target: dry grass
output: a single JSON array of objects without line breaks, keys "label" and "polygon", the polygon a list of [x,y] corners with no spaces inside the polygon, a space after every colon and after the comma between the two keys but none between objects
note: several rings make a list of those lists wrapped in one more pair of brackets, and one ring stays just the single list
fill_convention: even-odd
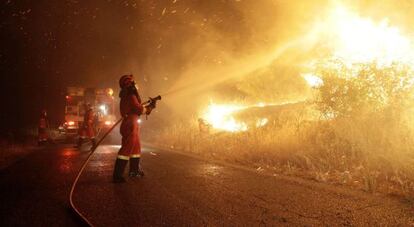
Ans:
[{"label": "dry grass", "polygon": [[208,158],[221,159],[226,161],[248,165],[254,168],[266,169],[276,173],[300,176],[324,182],[329,182],[343,184],[373,192],[379,192],[403,195],[411,198],[414,194],[414,156],[413,147],[414,137],[413,130],[398,124],[388,124],[379,116],[372,116],[368,118],[354,119],[316,120],[310,121],[300,114],[279,114],[270,121],[266,127],[238,133],[212,132],[208,134],[199,132],[195,119],[190,122],[180,122],[158,133],[153,142],[177,149],[195,153]]}]

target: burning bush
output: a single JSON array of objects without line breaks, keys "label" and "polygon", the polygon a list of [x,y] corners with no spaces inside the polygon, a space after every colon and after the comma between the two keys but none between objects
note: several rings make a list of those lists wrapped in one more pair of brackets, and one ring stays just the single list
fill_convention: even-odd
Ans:
[{"label": "burning bush", "polygon": [[[211,158],[218,158],[233,162],[246,164],[256,168],[266,168],[279,173],[307,176],[322,181],[333,181],[355,186],[371,191],[396,192],[408,195],[414,193],[414,156],[412,151],[414,146],[414,133],[412,125],[413,101],[413,78],[410,70],[405,67],[394,65],[387,67],[379,67],[375,64],[363,65],[350,76],[351,72],[346,67],[326,68],[319,71],[324,83],[317,88],[317,97],[315,102],[303,102],[299,104],[256,106],[254,108],[261,111],[260,116],[269,120],[263,127],[246,128],[246,130],[230,130],[203,132],[199,130],[196,118],[189,122],[179,122],[174,127],[166,129],[156,137],[159,144],[167,144],[172,148],[193,152]],[[252,113],[253,108],[238,108],[238,114],[229,116],[244,117],[243,111]]]},{"label": "burning bush", "polygon": [[[387,67],[379,67],[375,64],[359,66],[359,70],[355,73],[350,72],[346,67],[337,67],[342,70],[333,69],[325,70],[321,73],[324,83],[319,88],[318,106],[325,118],[330,119],[330,124],[337,138],[346,142],[346,147],[340,147],[335,149],[348,149],[353,155],[358,157],[358,166],[364,167],[364,177],[372,177],[373,173],[378,178],[401,182],[414,182],[414,176],[412,148],[414,136],[412,128],[412,112],[414,105],[413,83],[414,79],[412,72],[408,67],[394,64]],[[327,139],[323,142],[329,144],[334,141]],[[403,190],[408,190],[406,184]]]},{"label": "burning bush", "polygon": [[392,114],[391,119],[400,118],[405,111],[413,106],[414,102],[413,90],[414,76],[408,67],[396,65],[380,68],[374,63],[372,64],[359,66],[357,72],[352,72],[356,69],[349,69],[344,66],[332,69],[322,69],[319,74],[322,75],[323,83],[319,88],[319,95],[318,103],[321,111],[327,117],[371,117],[376,114]]}]

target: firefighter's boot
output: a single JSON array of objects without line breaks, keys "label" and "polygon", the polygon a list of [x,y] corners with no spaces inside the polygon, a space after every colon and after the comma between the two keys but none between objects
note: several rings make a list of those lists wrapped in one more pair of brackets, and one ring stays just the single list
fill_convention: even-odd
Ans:
[{"label": "firefighter's boot", "polygon": [[128,162],[128,160],[125,160],[117,158],[115,163],[113,175],[113,182],[116,183],[121,183],[125,182],[125,179],[123,177],[124,170]]},{"label": "firefighter's boot", "polygon": [[140,167],[140,159],[139,157],[137,158],[132,158],[130,159],[130,163],[129,176],[132,177],[143,177],[144,175],[144,173]]},{"label": "firefighter's boot", "polygon": [[77,143],[78,144],[74,147],[80,149],[83,143],[83,141],[84,139],[80,137],[79,138]]}]

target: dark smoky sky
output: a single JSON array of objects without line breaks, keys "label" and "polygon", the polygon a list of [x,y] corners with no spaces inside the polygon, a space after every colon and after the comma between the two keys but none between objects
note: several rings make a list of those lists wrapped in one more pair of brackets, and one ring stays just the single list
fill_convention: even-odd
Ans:
[{"label": "dark smoky sky", "polygon": [[[234,53],[245,50],[241,48],[255,38],[254,29],[248,21],[245,14],[241,10],[245,4],[251,4],[255,1],[246,3],[236,0],[207,1],[173,0],[164,1],[158,0],[131,0],[127,1],[99,0],[79,1],[75,0],[49,1],[44,0],[34,1],[15,1],[7,0],[1,2],[1,26],[2,34],[1,67],[5,74],[12,75],[18,84],[47,86],[88,85],[102,84],[106,86],[113,85],[121,73],[133,72],[141,78],[152,79],[149,73],[154,71],[151,66],[165,68],[163,75],[155,76],[163,78],[169,76],[168,71],[176,71],[187,66],[192,60],[187,57],[203,46],[219,44],[234,47]],[[207,30],[214,26],[216,36]],[[194,49],[184,48],[191,44]],[[263,41],[270,37],[262,37]]]}]

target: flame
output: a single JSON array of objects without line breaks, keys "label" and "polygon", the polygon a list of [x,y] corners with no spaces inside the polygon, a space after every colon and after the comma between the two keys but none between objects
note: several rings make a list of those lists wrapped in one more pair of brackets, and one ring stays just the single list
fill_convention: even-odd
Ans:
[{"label": "flame", "polygon": [[[203,119],[214,128],[220,130],[231,132],[247,131],[249,128],[248,124],[244,121],[238,120],[233,115],[243,110],[254,107],[262,107],[269,106],[275,104],[268,104],[261,102],[257,104],[253,105],[231,104],[218,104],[211,102],[208,106],[205,111],[201,116],[202,120]],[[262,127],[268,123],[268,118],[259,118],[255,124],[256,128]]]},{"label": "flame", "polygon": [[327,51],[328,55],[322,56],[313,59],[306,63],[304,71],[301,75],[310,87],[317,88],[323,85],[323,81],[319,74],[321,66],[326,69],[336,69],[341,71],[344,66],[349,70],[345,75],[347,77],[355,77],[362,66],[375,62],[377,67],[388,67],[394,64],[407,66],[410,70],[414,70],[414,50],[412,40],[410,36],[405,36],[396,26],[391,26],[387,18],[377,21],[375,21],[370,18],[361,16],[356,13],[351,11],[343,5],[336,4],[330,14],[322,21],[317,22],[309,34],[312,38],[310,42],[315,44],[319,44],[318,47]]},{"label": "flame", "polygon": [[265,126],[268,122],[269,120],[267,118],[263,118],[256,121],[256,126],[257,128]]},{"label": "flame", "polygon": [[332,12],[327,28],[329,40],[333,40],[333,57],[344,61],[348,66],[356,63],[361,64],[369,63],[376,61],[378,65],[382,66],[389,65],[395,62],[410,64],[414,63],[414,58],[412,44],[411,40],[403,35],[397,27],[390,26],[387,17],[379,22],[375,22],[369,18],[365,18],[351,12],[342,5],[338,5]]},{"label": "flame", "polygon": [[239,122],[231,115],[239,111],[247,108],[246,106],[238,105],[224,104],[220,104],[210,103],[206,111],[201,117],[214,127],[212,128],[220,129],[226,131],[234,132],[241,131],[245,131],[248,129],[246,124],[243,122]]},{"label": "flame", "polygon": [[314,88],[321,87],[319,86],[323,85],[323,81],[320,77],[315,75],[311,73],[305,73],[307,74],[302,74],[302,76],[308,84],[310,86]]}]

